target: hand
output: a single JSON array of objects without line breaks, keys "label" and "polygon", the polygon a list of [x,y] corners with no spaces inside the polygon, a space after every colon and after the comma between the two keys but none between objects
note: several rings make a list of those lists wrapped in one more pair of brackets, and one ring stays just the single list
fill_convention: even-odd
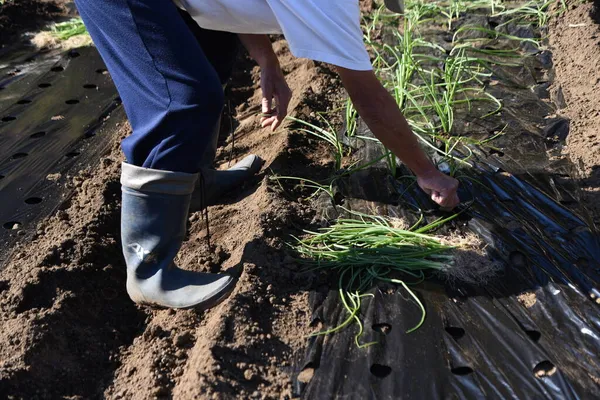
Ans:
[{"label": "hand", "polygon": [[261,65],[261,85],[263,94],[262,105],[261,126],[264,127],[270,126],[272,131],[281,125],[287,114],[288,107],[292,93],[287,83],[279,65],[278,61],[274,61],[263,67]]},{"label": "hand", "polygon": [[460,202],[459,198],[457,194],[458,182],[457,180],[435,169],[435,172],[417,177],[417,182],[421,189],[427,193],[435,203],[439,204],[443,210],[450,210],[457,206]]}]

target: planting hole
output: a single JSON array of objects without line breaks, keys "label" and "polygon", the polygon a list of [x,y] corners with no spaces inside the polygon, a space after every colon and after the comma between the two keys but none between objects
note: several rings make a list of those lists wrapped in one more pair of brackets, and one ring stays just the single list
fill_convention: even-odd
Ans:
[{"label": "planting hole", "polygon": [[344,204],[344,199],[345,201],[343,194],[339,192],[337,192],[334,194],[333,201],[335,205],[340,205]]},{"label": "planting hole", "polygon": [[54,72],[60,72],[64,71],[64,67],[61,66],[58,66],[51,68],[51,71]]},{"label": "planting hole", "polygon": [[509,254],[509,260],[511,264],[516,267],[521,268],[526,267],[527,265],[527,260],[524,254],[519,251],[514,251]]},{"label": "planting hole", "polygon": [[2,86],[0,86],[0,90],[4,90],[5,88]]},{"label": "planting hole", "polygon": [[4,229],[10,230],[14,230],[18,229],[23,225],[19,222],[17,221],[10,221],[3,224]]},{"label": "planting hole", "polygon": [[392,368],[388,366],[380,364],[373,364],[370,369],[371,374],[379,378],[384,378],[390,375],[392,371]]},{"label": "planting hole", "polygon": [[5,176],[4,175],[0,175],[0,180],[4,178]]},{"label": "planting hole", "polygon": [[539,378],[541,378],[547,376],[551,376],[555,374],[557,370],[554,364],[548,360],[544,360],[536,365],[533,370],[535,376]]},{"label": "planting hole", "polygon": [[22,105],[31,103],[33,101],[26,99],[22,99],[17,102],[17,104]]},{"label": "planting hole", "polygon": [[376,323],[378,324],[374,324],[372,327],[373,330],[383,334],[386,335],[390,333],[392,329],[392,327],[390,324],[386,323]]},{"label": "planting hole", "polygon": [[79,100],[75,99],[70,99],[64,102],[69,105],[74,105],[79,103]]},{"label": "planting hole", "polygon": [[502,157],[506,154],[504,152],[498,149],[493,149],[493,148],[489,150],[489,154],[492,155],[499,155],[497,156]]},{"label": "planting hole", "polygon": [[585,269],[589,268],[590,264],[587,258],[581,257],[577,259],[577,260],[575,263],[576,266],[580,268]]},{"label": "planting hole", "polygon": [[72,58],[76,58],[80,56],[80,53],[74,50],[72,50],[69,52],[69,56]]},{"label": "planting hole", "polygon": [[539,341],[541,337],[541,333],[539,331],[533,330],[526,330],[525,332],[530,339],[534,342],[538,342]]},{"label": "planting hole", "polygon": [[2,122],[8,122],[16,120],[16,117],[12,116],[7,116],[2,118]]},{"label": "planting hole", "polygon": [[315,371],[316,369],[315,365],[311,362],[306,365],[298,375],[297,380],[300,382],[305,383],[305,384],[310,382],[314,376]]},{"label": "planting hole", "polygon": [[108,73],[107,69],[103,68],[99,68],[101,69],[97,69],[96,72],[96,73],[100,74],[104,74],[103,75]]},{"label": "planting hole", "polygon": [[121,97],[117,97],[113,100],[117,103],[121,103],[122,101]]},{"label": "planting hole", "polygon": [[16,153],[10,158],[14,160],[24,158],[28,156],[28,154],[23,152],[19,152],[21,153]]},{"label": "planting hole", "polygon": [[451,335],[454,339],[458,339],[462,338],[465,334],[465,330],[463,328],[457,327],[453,327],[449,326],[445,328],[446,332]]},{"label": "planting hole", "polygon": [[25,203],[31,205],[33,205],[41,203],[43,200],[42,198],[36,197],[31,197],[26,199],[25,198]]},{"label": "planting hole", "polygon": [[474,372],[472,368],[466,366],[462,366],[460,367],[452,368],[451,370],[452,374],[460,376],[463,376],[468,375]]},{"label": "planting hole", "polygon": [[31,135],[30,136],[30,137],[35,139],[40,138],[46,135],[46,132],[40,131],[41,132],[37,132]]},{"label": "planting hole", "polygon": [[65,156],[69,158],[72,158],[78,156],[80,153],[76,151],[72,151],[72,152],[67,153]]},{"label": "planting hole", "polygon": [[87,84],[83,85],[83,88],[88,89],[96,89],[98,88],[97,85],[93,84]]},{"label": "planting hole", "polygon": [[49,83],[42,83],[37,86],[40,88],[47,88],[53,86]]}]

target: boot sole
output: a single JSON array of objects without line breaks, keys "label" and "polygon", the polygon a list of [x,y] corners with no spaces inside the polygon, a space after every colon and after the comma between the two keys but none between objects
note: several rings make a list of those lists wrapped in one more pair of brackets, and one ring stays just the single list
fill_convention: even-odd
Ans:
[{"label": "boot sole", "polygon": [[239,280],[235,278],[231,280],[231,281],[220,293],[218,296],[215,296],[201,303],[185,307],[171,307],[158,304],[155,303],[139,302],[134,301],[137,305],[152,309],[160,310],[171,309],[178,309],[182,310],[193,309],[199,311],[205,311],[218,305],[228,298],[231,294],[235,288],[238,281]]}]

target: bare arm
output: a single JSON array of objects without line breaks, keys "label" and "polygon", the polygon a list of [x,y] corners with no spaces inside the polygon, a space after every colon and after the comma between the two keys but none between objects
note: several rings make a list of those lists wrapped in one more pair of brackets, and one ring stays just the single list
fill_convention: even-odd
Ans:
[{"label": "bare arm", "polygon": [[[261,71],[261,87],[263,92],[261,125],[264,127],[269,126],[274,130],[282,123],[286,116],[289,103],[291,99],[291,91],[286,82],[277,57],[273,50],[270,39],[267,35],[239,34],[238,36],[252,58],[259,64]],[[275,99],[275,104],[273,104],[273,99]]]},{"label": "bare arm", "polygon": [[357,71],[338,67],[338,71],[345,87],[356,109],[376,137],[399,158],[409,168],[414,172],[422,189],[431,195],[432,199],[443,207],[453,208],[460,202],[456,193],[458,182],[454,179],[438,171],[421,148],[416,137],[413,133],[393,98],[382,85],[372,71]]},{"label": "bare arm", "polygon": [[250,34],[237,34],[240,40],[252,58],[261,66],[279,62],[272,48],[271,42],[268,35]]}]

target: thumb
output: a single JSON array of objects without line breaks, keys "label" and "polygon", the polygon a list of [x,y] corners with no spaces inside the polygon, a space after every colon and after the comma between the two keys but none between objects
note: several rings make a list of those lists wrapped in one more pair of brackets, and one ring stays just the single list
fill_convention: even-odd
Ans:
[{"label": "thumb", "polygon": [[435,203],[440,204],[444,201],[444,196],[439,192],[436,191],[432,191],[430,192],[431,198]]}]

